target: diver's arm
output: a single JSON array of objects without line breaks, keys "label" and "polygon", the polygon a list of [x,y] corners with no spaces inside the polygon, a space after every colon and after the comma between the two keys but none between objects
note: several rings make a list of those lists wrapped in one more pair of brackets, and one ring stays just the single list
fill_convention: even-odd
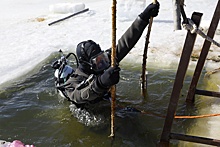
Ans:
[{"label": "diver's arm", "polygon": [[129,52],[135,45],[137,43],[141,36],[144,30],[149,23],[150,16],[151,17],[155,17],[157,16],[159,12],[159,9],[160,5],[158,1],[156,4],[151,3],[151,4],[147,6],[145,10],[141,13],[127,30],[118,41],[118,43],[116,51],[117,61],[120,62]]},{"label": "diver's arm", "polygon": [[122,36],[118,41],[117,47],[116,50],[117,62],[119,63],[129,52],[135,45],[137,43],[141,36],[144,30],[148,24],[149,22],[143,20],[138,16],[134,22],[132,24]]}]

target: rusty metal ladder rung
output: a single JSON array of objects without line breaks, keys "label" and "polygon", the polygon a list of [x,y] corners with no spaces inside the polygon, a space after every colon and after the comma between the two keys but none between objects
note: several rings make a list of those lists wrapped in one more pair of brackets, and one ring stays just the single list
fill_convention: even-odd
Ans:
[{"label": "rusty metal ladder rung", "polygon": [[202,90],[196,89],[195,92],[195,94],[207,96],[210,96],[220,98],[220,92],[216,92],[212,91]]}]

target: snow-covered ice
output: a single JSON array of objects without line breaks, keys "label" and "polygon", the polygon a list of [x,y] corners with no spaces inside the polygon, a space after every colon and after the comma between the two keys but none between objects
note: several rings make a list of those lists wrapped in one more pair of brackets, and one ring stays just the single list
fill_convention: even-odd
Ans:
[{"label": "snow-covered ice", "polygon": [[[90,1],[71,1],[51,0],[47,1],[37,0],[30,2],[26,0],[20,0],[16,1],[8,0],[3,0],[1,3],[1,8],[0,12],[1,17],[0,32],[1,32],[0,41],[1,46],[0,63],[1,79],[0,84],[18,77],[31,70],[37,64],[47,57],[51,53],[62,49],[69,52],[74,52],[77,44],[83,40],[92,39],[101,45],[102,49],[105,50],[111,46],[111,2],[98,0]],[[148,64],[161,67],[168,68],[178,64],[178,62],[186,35],[186,30],[174,31],[173,24],[172,5],[171,1],[166,0],[160,2],[160,7],[161,5],[159,16],[154,19],[151,35],[148,54]],[[117,6],[117,37],[119,38],[137,16],[137,15],[141,13],[149,2],[142,0],[119,0]],[[206,30],[208,28],[217,3],[217,0],[209,2],[198,0],[191,2],[186,2],[185,10],[188,17],[191,17],[192,12],[196,11],[204,14],[204,15],[200,26]],[[141,63],[142,61],[142,57],[146,31],[143,35],[135,47],[125,59],[124,62]],[[57,24],[50,26],[47,25],[49,23],[72,14],[63,12],[70,12],[70,7],[73,12],[89,7],[90,11],[89,11]],[[195,46],[194,53],[198,54],[205,40],[198,35]],[[220,51],[217,47],[212,46],[208,58],[219,58]],[[219,67],[218,63],[211,61],[209,61],[207,66],[211,69],[217,68]],[[219,41],[219,34],[214,37]],[[195,65],[196,61],[190,64]],[[133,61],[134,58],[138,60]]]}]

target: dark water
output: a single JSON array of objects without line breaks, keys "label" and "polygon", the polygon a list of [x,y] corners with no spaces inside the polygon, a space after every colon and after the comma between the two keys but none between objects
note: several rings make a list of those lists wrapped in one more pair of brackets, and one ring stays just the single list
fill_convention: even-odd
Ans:
[{"label": "dark water", "polygon": [[[54,88],[53,74],[53,70],[50,65],[56,56],[52,55],[37,67],[40,67],[39,72],[32,75],[24,80],[18,80],[5,89],[0,91],[0,139],[10,141],[18,139],[27,144],[33,144],[38,147],[56,147],[85,146],[116,146],[125,147],[143,146],[154,147],[158,143],[163,128],[164,118],[166,114],[167,108],[175,77],[175,70],[153,69],[155,68],[148,69],[148,92],[145,98],[141,97],[140,80],[141,67],[139,65],[130,67],[129,65],[121,65],[121,77],[120,82],[117,86],[117,103],[115,129],[115,138],[113,142],[108,136],[110,135],[110,105],[108,101],[104,101],[100,103],[90,106],[92,111],[80,111],[72,106],[69,102],[58,96]],[[184,113],[197,114],[196,108],[187,108],[184,103],[187,90],[188,87],[183,86],[177,113]],[[173,130],[179,133],[186,133],[187,129],[195,120],[178,120],[174,121]],[[149,113],[147,114],[137,112],[125,111],[126,107],[135,108]],[[185,84],[189,84],[191,76],[186,76]],[[177,146],[178,142],[172,142],[170,146]]]}]

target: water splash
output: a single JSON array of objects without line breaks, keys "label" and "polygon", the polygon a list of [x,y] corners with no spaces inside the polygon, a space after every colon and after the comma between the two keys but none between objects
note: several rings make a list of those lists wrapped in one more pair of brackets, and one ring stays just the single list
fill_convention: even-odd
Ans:
[{"label": "water splash", "polygon": [[103,118],[105,117],[99,114],[100,115],[96,115],[86,110],[87,109],[78,108],[73,104],[72,104],[69,106],[71,113],[72,111],[72,115],[81,123],[87,126],[97,126],[103,124],[105,119]]}]

